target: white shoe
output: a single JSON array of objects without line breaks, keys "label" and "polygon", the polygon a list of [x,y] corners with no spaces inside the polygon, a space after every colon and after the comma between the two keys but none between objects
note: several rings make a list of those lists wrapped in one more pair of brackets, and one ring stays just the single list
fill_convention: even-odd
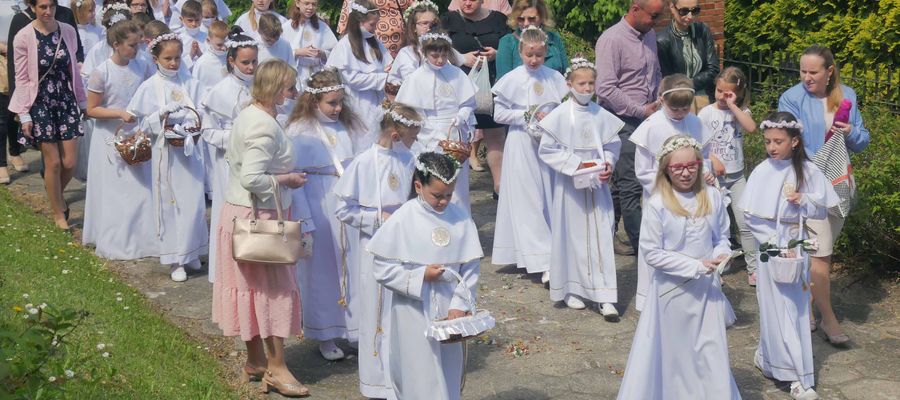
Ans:
[{"label": "white shoe", "polygon": [[195,259],[186,264],[185,266],[194,271],[199,271],[202,267],[201,268],[201,263],[199,259]]},{"label": "white shoe", "polygon": [[600,312],[604,319],[611,322],[619,322],[619,314],[617,310],[612,303],[603,303],[600,308]]},{"label": "white shoe", "polygon": [[344,358],[344,354],[342,350],[335,344],[333,340],[329,340],[320,342],[319,346],[319,350],[322,355],[326,360],[333,361],[339,360]]},{"label": "white shoe", "polygon": [[548,284],[550,280],[550,278],[549,271],[546,271],[542,273],[541,279],[541,283],[544,284]]},{"label": "white shoe", "polygon": [[176,282],[183,282],[187,280],[187,274],[183,266],[179,265],[171,267],[170,274],[171,279]]},{"label": "white shoe", "polygon": [[814,400],[820,398],[817,394],[812,388],[808,388],[804,389],[802,385],[799,381],[791,382],[790,389],[790,394],[793,399],[802,400]]},{"label": "white shoe", "polygon": [[583,301],[577,296],[573,295],[566,295],[565,299],[565,303],[569,308],[576,309],[584,309],[585,305]]}]

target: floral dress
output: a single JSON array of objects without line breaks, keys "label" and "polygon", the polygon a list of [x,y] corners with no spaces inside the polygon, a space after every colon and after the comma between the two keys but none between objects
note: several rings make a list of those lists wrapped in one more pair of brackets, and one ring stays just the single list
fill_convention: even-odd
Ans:
[{"label": "floral dress", "polygon": [[39,84],[38,94],[29,112],[33,122],[32,134],[35,142],[53,142],[72,139],[84,135],[80,121],[80,112],[75,95],[71,86],[73,80],[71,75],[70,62],[71,57],[64,43],[60,43],[56,61],[54,62],[54,51],[62,37],[59,30],[47,35],[35,30],[38,43],[39,76],[47,75]]}]

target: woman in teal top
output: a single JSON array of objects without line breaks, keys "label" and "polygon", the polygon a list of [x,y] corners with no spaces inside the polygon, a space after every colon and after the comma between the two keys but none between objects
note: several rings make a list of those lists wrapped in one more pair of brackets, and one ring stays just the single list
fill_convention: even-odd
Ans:
[{"label": "woman in teal top", "polygon": [[548,36],[548,46],[544,65],[563,74],[568,66],[568,57],[561,37],[558,32],[546,30],[554,26],[554,22],[547,6],[543,0],[515,0],[513,9],[509,16],[508,25],[516,32],[505,35],[501,39],[497,50],[496,63],[496,75],[497,79],[522,64],[518,49],[520,31],[529,25],[536,25],[545,30]]}]

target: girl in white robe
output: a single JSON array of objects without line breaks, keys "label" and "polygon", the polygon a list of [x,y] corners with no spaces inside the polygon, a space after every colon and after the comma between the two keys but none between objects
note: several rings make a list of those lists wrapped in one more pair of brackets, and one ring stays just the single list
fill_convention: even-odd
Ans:
[{"label": "girl in white robe", "polygon": [[[424,63],[404,80],[394,101],[414,107],[426,122],[419,134],[414,152],[419,153],[423,151],[442,151],[439,145],[440,141],[446,139],[469,142],[476,122],[473,111],[475,107],[475,86],[462,70],[450,63],[448,59],[452,53],[452,44],[449,36],[443,33],[430,33],[421,36],[420,46],[426,59]],[[464,164],[456,183],[453,201],[467,211],[470,211],[469,186],[469,169],[467,160]]]},{"label": "girl in white robe", "polygon": [[[539,29],[526,29],[521,33],[519,53],[526,62],[498,80],[492,89],[494,96],[494,120],[509,127],[504,147],[503,168],[507,173],[501,175],[500,195],[497,210],[492,257],[492,263],[496,265],[514,264],[530,273],[541,273],[543,282],[549,282],[551,247],[550,209],[552,202],[552,170],[538,158],[539,139],[535,139],[525,130],[526,118],[531,118],[537,108],[548,103],[561,103],[568,90],[564,77],[558,72],[543,66],[547,35]],[[537,121],[544,117],[545,110],[533,116]]]},{"label": "girl in white robe", "polygon": [[318,17],[315,2],[306,2],[294,1],[289,14],[291,18],[282,24],[282,36],[291,46],[295,63],[291,64],[298,70],[298,89],[302,90],[302,84],[312,73],[323,68],[332,50],[337,43],[337,39],[325,21]]},{"label": "girl in white robe", "polygon": [[[610,321],[618,321],[618,313],[613,304],[617,302],[617,290],[615,260],[612,245],[614,223],[613,206],[608,180],[619,155],[621,144],[617,134],[625,126],[623,122],[591,100],[596,76],[592,62],[576,59],[567,78],[571,91],[571,98],[556,108],[541,120],[540,126],[544,131],[539,148],[539,158],[554,171],[552,201],[550,214],[552,230],[550,272],[550,298],[554,301],[564,300],[569,308],[580,309],[585,307],[583,299],[600,303],[600,312]],[[581,189],[575,187],[574,177],[579,169],[587,168],[592,164],[605,169],[591,180],[591,185]]]},{"label": "girl in white robe", "polygon": [[[152,179],[155,228],[160,249],[160,263],[172,265],[170,275],[175,282],[187,280],[186,267],[197,271],[200,267],[199,257],[208,253],[208,230],[205,217],[206,211],[204,192],[205,170],[199,144],[188,138],[184,127],[200,123],[194,113],[185,107],[196,108],[196,100],[201,98],[200,84],[188,75],[179,73],[182,46],[177,34],[168,33],[156,37],[148,48],[157,64],[158,71],[141,85],[128,106],[128,111],[141,119],[142,126],[155,137],[152,159]],[[184,147],[171,146],[166,139],[173,131],[184,139]]]},{"label": "girl in white robe", "polygon": [[[676,74],[665,77],[660,84],[662,107],[639,125],[628,139],[636,145],[635,158],[635,174],[643,189],[643,201],[646,202],[655,188],[655,180],[658,167],[656,156],[666,140],[674,135],[681,134],[690,136],[701,143],[703,157],[707,165],[705,177],[709,177],[708,182],[713,182],[709,160],[709,153],[712,141],[712,133],[695,114],[689,111],[693,100],[694,92],[692,81],[683,74]],[[635,303],[637,311],[641,311],[649,287],[651,270],[638,248],[637,260],[638,280]]]},{"label": "girl in white robe", "polygon": [[[423,334],[432,320],[459,318],[473,311],[466,298],[475,298],[481,259],[483,255],[476,226],[466,211],[449,201],[452,196],[454,180],[461,165],[449,155],[427,152],[417,156],[414,185],[418,197],[408,201],[395,212],[376,233],[366,247],[374,256],[374,272],[376,280],[392,292],[390,318],[388,324],[387,362],[393,395],[398,399],[460,400],[465,364],[464,343],[443,344]],[[462,277],[462,285],[458,285],[456,279],[444,273],[444,269],[452,269]]]},{"label": "girl in white robe", "polygon": [[394,59],[382,43],[374,36],[375,28],[379,18],[378,8],[366,0],[356,0],[353,4],[368,11],[364,12],[354,8],[349,14],[345,35],[339,40],[328,57],[327,65],[337,68],[340,72],[348,94],[350,107],[362,121],[363,129],[351,132],[354,155],[370,148],[374,140],[373,133],[378,131],[378,125],[383,113],[381,105],[383,99],[388,67]]},{"label": "girl in white robe", "polygon": [[107,31],[114,50],[113,57],[95,68],[88,82],[88,102],[87,115],[95,119],[87,176],[92,183],[86,187],[83,244],[94,244],[96,255],[108,259],[128,260],[159,255],[159,248],[155,233],[154,211],[151,184],[151,163],[145,162],[134,165],[127,165],[112,144],[117,131],[124,137],[134,133],[136,126],[134,116],[126,112],[126,107],[146,77],[145,67],[134,59],[136,52],[132,47],[141,40],[141,31],[134,22],[120,22]]},{"label": "girl in white robe", "polygon": [[623,380],[617,398],[621,400],[644,399],[712,400],[741,398],[730,368],[725,320],[721,317],[732,310],[723,293],[717,265],[730,257],[729,217],[720,192],[706,186],[702,180],[703,164],[699,143],[688,135],[676,135],[666,141],[661,151],[657,186],[652,196],[644,203],[640,245],[648,265],[652,268],[648,295],[636,329]]},{"label": "girl in white robe", "polygon": [[[777,112],[767,117],[760,126],[764,133],[768,158],[759,164],[751,173],[739,205],[744,211],[747,225],[759,243],[775,244],[780,237],[782,245],[798,237],[798,223],[800,219],[825,219],[828,208],[838,204],[839,199],[830,182],[814,164],[807,159],[801,135],[802,126],[791,113]],[[800,282],[792,284],[775,282],[772,277],[771,264],[759,258],[757,274],[757,298],[759,303],[760,339],[754,361],[764,376],[790,383],[791,397],[798,399],[811,399],[818,398],[814,390],[814,365],[809,325],[810,315],[810,296],[807,258]],[[776,230],[776,219],[780,211],[782,223],[780,232]]]},{"label": "girl in white robe", "polygon": [[[204,96],[199,109],[203,118],[203,140],[207,147],[206,174],[210,177],[212,197],[210,224],[210,232],[217,232],[220,225],[219,216],[223,205],[229,178],[229,169],[225,157],[226,147],[229,142],[232,123],[237,116],[251,101],[251,86],[256,66],[257,49],[251,38],[237,32],[229,35],[226,46],[228,65],[223,67],[228,74],[209,90]],[[209,268],[208,278],[210,282],[214,282],[217,251],[217,241],[214,235],[210,235],[208,264]],[[207,57],[208,51],[201,58]]]},{"label": "girl in white robe", "polygon": [[360,393],[367,398],[393,398],[393,391],[385,374],[390,313],[391,292],[385,289],[375,280],[373,255],[365,250],[371,238],[390,216],[408,200],[411,189],[414,161],[410,149],[423,122],[413,109],[399,103],[394,103],[382,119],[379,141],[353,160],[335,186],[334,191],[338,198],[337,218],[359,231],[358,241],[351,243],[348,261],[355,272],[349,277],[357,281],[355,300],[349,305],[357,307],[356,312],[359,316],[359,361]]},{"label": "girl in white robe", "polygon": [[331,68],[314,73],[308,80],[308,85],[289,118],[289,125],[286,132],[292,139],[296,156],[295,170],[305,172],[308,179],[304,189],[315,230],[313,234],[313,254],[311,258],[300,261],[297,273],[303,307],[303,327],[305,337],[319,341],[319,349],[325,359],[332,360],[343,358],[343,352],[333,341],[338,338],[348,338],[355,343],[357,333],[348,327],[348,321],[353,317],[347,304],[353,297],[346,278],[348,274],[346,243],[352,243],[354,239],[341,221],[334,217],[338,202],[333,188],[353,157],[352,145],[346,128],[355,124],[352,112],[346,105],[344,90],[339,73]]},{"label": "girl in white robe", "polygon": [[[405,23],[404,40],[405,46],[399,50],[391,66],[389,74],[389,83],[401,83],[411,74],[422,65],[425,57],[419,45],[419,37],[427,33],[438,31],[440,21],[438,17],[439,11],[436,5],[429,1],[416,1],[404,12],[409,18]],[[449,61],[456,66],[461,65],[464,57],[453,48]]]},{"label": "girl in white robe", "polygon": [[259,20],[260,17],[265,14],[271,14],[277,17],[282,24],[288,19],[274,11],[274,0],[253,0],[252,5],[249,10],[241,15],[235,20],[234,25],[242,28],[244,34],[257,40],[262,40],[258,32]]}]

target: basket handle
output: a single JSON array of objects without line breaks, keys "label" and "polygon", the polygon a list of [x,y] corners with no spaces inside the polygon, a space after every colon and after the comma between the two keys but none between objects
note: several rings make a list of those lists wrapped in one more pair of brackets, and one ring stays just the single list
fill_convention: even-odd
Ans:
[{"label": "basket handle", "polygon": [[[197,127],[198,131],[203,129],[202,128],[202,119],[198,111],[192,107],[185,105],[181,107],[184,109],[190,110],[195,116],[197,123]],[[171,113],[167,113],[164,118],[162,124],[164,127],[169,124],[167,124],[169,117]]]}]

